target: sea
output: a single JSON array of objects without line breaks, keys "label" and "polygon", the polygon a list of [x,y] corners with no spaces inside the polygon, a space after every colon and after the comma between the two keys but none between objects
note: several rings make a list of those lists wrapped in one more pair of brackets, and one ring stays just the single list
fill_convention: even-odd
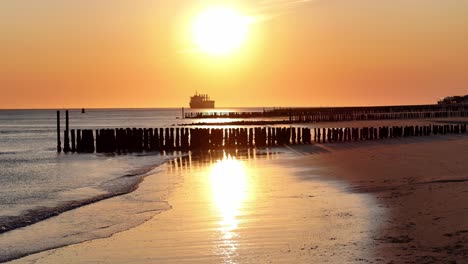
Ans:
[{"label": "sea", "polygon": [[[39,252],[89,240],[106,237],[144,222],[158,213],[171,208],[165,199],[174,183],[174,179],[162,179],[156,189],[146,190],[146,194],[140,190],[146,176],[158,177],[157,171],[163,169],[165,163],[184,154],[179,152],[167,153],[101,154],[73,154],[57,153],[56,110],[0,110],[0,263]],[[69,109],[70,129],[124,128],[129,127],[147,128],[166,127],[193,122],[193,120],[181,118],[182,113],[180,108],[168,108],[166,109],[89,109],[83,114],[80,109]],[[216,109],[216,111],[263,111],[263,108],[231,108],[229,109]],[[65,121],[65,111],[61,109],[61,123],[63,132]]]}]

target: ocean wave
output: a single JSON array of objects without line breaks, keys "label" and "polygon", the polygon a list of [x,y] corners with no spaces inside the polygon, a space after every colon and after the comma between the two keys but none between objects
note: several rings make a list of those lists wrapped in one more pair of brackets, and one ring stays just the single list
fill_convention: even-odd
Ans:
[{"label": "ocean wave", "polygon": [[19,152],[10,151],[6,151],[4,152],[0,151],[0,155],[13,155],[18,153]]},{"label": "ocean wave", "polygon": [[0,130],[0,134],[16,134],[20,135],[25,134],[29,134],[48,133],[56,133],[56,131],[52,129],[16,129],[14,130]]},{"label": "ocean wave", "polygon": [[78,200],[63,202],[53,207],[39,207],[24,211],[21,215],[7,216],[0,216],[0,234],[31,225],[74,209],[114,197],[126,194],[135,191],[148,173],[165,163],[168,160],[164,160],[160,163],[154,164],[146,166],[133,170],[126,174],[118,178],[104,182],[99,187],[103,189],[106,193],[93,196],[89,198]]}]

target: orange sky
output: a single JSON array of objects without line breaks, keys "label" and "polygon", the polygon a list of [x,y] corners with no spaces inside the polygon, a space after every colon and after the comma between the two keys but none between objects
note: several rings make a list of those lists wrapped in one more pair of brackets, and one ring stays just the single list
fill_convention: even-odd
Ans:
[{"label": "orange sky", "polygon": [[[319,1],[277,0],[212,1],[174,0],[169,1],[93,0],[2,0],[0,4],[0,108],[23,108],[174,107],[188,106],[188,97],[196,91],[210,94],[219,106],[313,106],[415,104],[433,103],[443,96],[468,93],[468,1],[446,0],[339,0]],[[248,39],[242,49],[229,56],[220,58],[190,51],[193,47],[190,31],[193,19],[202,8],[220,2],[227,2],[256,20],[251,27]]]}]

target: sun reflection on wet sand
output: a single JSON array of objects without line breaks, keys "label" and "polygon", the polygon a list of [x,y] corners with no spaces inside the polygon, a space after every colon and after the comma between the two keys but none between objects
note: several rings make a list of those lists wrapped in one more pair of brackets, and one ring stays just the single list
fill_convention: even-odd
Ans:
[{"label": "sun reflection on wet sand", "polygon": [[212,190],[212,200],[214,205],[219,213],[220,218],[218,230],[221,232],[221,237],[222,243],[220,249],[228,264],[230,263],[229,259],[236,254],[237,246],[236,238],[238,238],[238,234],[236,231],[240,225],[240,221],[238,217],[241,213],[245,202],[249,194],[249,184],[247,171],[244,164],[240,161],[229,155],[224,155],[223,159],[216,161],[212,168],[210,181]]}]

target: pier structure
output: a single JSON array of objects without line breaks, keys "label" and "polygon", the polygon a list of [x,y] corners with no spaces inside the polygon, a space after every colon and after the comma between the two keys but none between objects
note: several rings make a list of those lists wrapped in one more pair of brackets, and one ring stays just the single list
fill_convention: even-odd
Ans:
[{"label": "pier structure", "polygon": [[185,118],[193,119],[214,118],[240,118],[244,119],[249,118],[278,118],[282,117],[291,122],[298,123],[327,122],[340,121],[375,120],[412,119],[427,118],[468,117],[468,105],[461,104],[459,105],[441,105],[419,105],[397,106],[381,106],[359,107],[326,107],[304,108],[283,108],[267,110],[260,112],[189,112],[184,114]]}]

